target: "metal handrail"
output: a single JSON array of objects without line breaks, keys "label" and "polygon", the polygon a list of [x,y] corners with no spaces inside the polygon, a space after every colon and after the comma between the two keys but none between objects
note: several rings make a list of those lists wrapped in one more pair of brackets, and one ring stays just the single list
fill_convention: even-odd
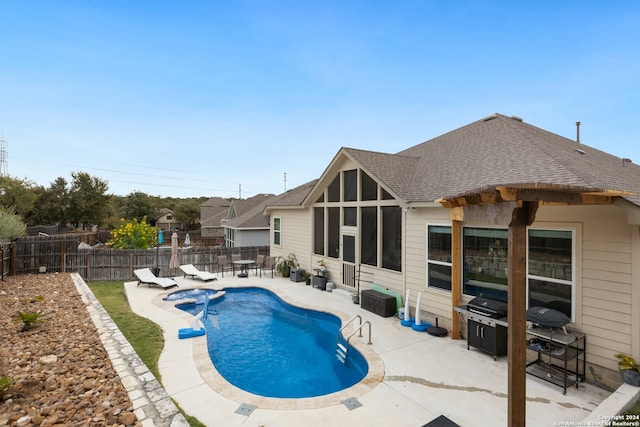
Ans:
[{"label": "metal handrail", "polygon": [[352,336],[357,332],[360,331],[360,338],[362,335],[361,329],[368,324],[369,326],[369,334],[368,345],[372,344],[371,339],[371,325],[370,321],[366,321],[363,323],[347,337],[347,349],[348,347],[349,341]]},{"label": "metal handrail", "polygon": [[363,322],[361,315],[356,315],[345,324],[338,332],[337,345],[338,347],[340,344],[340,336],[342,335],[342,331],[357,318],[361,321],[358,327],[352,331],[346,339],[346,344],[344,348],[345,356],[345,361],[348,354],[350,339],[356,332],[359,332],[359,336],[362,337],[362,328],[368,324],[369,326],[368,345],[372,344],[371,339],[371,331],[372,327],[370,321]]},{"label": "metal handrail", "polygon": [[[356,319],[359,319],[360,321],[360,326],[362,326],[362,318],[359,314],[357,315],[356,315],[352,318],[339,330],[337,340],[338,344],[340,341],[340,334],[341,336],[343,330]],[[360,331],[360,337],[362,337],[362,333]],[[360,330],[360,328],[357,329]]]}]

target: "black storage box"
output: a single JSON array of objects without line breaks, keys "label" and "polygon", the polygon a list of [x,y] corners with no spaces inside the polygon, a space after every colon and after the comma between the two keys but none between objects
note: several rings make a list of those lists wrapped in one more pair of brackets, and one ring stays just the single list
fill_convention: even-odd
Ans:
[{"label": "black storage box", "polygon": [[361,296],[361,308],[374,313],[383,317],[390,317],[396,315],[396,298],[392,296],[373,290],[363,290]]},{"label": "black storage box", "polygon": [[294,282],[300,282],[305,280],[304,277],[305,269],[295,268],[290,270],[290,280]]},{"label": "black storage box", "polygon": [[326,290],[326,284],[328,280],[328,278],[323,276],[315,275],[316,276],[312,276],[312,286],[318,288],[322,290]]}]

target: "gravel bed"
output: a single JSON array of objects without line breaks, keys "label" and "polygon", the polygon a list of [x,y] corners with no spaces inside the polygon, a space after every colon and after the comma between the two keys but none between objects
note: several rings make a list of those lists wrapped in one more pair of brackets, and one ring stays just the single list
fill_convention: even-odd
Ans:
[{"label": "gravel bed", "polygon": [[[0,426],[141,426],[133,410],[132,403],[115,370],[84,304],[69,274],[42,274],[6,277],[0,284],[0,377],[8,376],[16,382],[4,391],[0,391]],[[18,312],[27,313],[41,312],[44,319],[25,331],[21,330],[24,323],[15,319]]]}]

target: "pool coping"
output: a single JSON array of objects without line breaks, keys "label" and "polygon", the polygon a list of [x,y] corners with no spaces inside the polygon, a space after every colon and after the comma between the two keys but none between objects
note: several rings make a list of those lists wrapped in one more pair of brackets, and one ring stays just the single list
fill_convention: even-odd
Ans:
[{"label": "pool coping", "polygon": [[[352,386],[334,393],[316,397],[300,398],[277,398],[260,396],[241,389],[228,382],[215,368],[209,357],[206,334],[199,337],[189,338],[192,342],[192,353],[196,369],[206,384],[222,396],[234,401],[256,406],[265,409],[294,410],[323,408],[340,404],[349,399],[360,397],[372,390],[383,381],[385,372],[384,364],[382,360],[372,347],[364,342],[358,335],[353,335],[355,339],[349,343],[358,350],[368,363],[369,369],[366,376],[359,382]],[[205,283],[192,286],[182,286],[178,289],[167,290],[154,296],[152,300],[152,304],[183,319],[190,325],[193,319],[192,315],[176,307],[177,304],[185,303],[185,300],[173,301],[166,301],[165,298],[172,293],[192,289],[211,289],[219,291],[230,288],[261,288],[273,293],[287,303],[297,307],[337,315],[344,326],[352,318],[347,314],[338,310],[331,310],[296,301],[277,289],[257,284],[225,283]]]}]

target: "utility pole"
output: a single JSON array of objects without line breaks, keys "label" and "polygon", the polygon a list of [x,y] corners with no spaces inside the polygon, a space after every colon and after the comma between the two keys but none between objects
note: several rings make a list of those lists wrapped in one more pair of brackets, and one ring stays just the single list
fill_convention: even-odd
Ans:
[{"label": "utility pole", "polygon": [[287,178],[287,174],[285,171],[284,176],[284,192],[288,191],[287,190],[287,184],[286,186]]},{"label": "utility pole", "polygon": [[8,176],[7,143],[5,139],[4,138],[3,134],[0,134],[0,175],[4,176]]}]

